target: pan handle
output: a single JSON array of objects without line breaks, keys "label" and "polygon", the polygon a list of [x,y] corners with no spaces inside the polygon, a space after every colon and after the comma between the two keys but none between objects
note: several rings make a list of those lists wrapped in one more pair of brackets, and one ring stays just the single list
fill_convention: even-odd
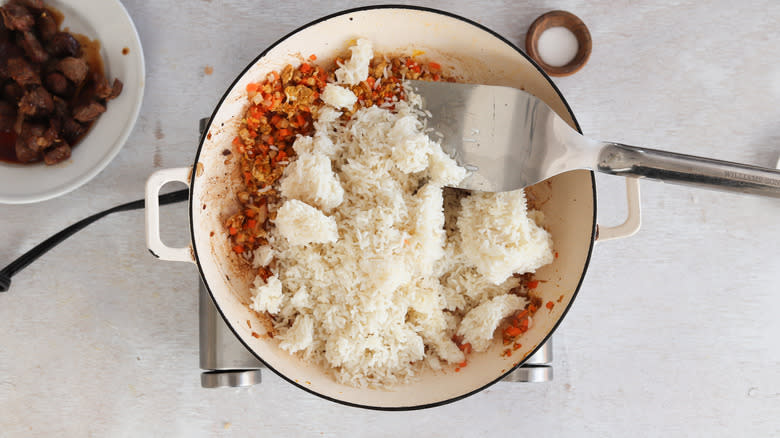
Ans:
[{"label": "pan handle", "polygon": [[627,216],[625,220],[622,224],[611,227],[606,227],[597,225],[597,231],[596,240],[600,242],[629,237],[637,233],[641,226],[641,206],[640,199],[639,178],[627,177],[626,182],[627,212]]},{"label": "pan handle", "polygon": [[147,247],[152,254],[156,257],[163,260],[189,262],[194,263],[190,246],[179,248],[173,248],[169,247],[163,243],[160,237],[159,220],[159,203],[158,199],[160,189],[166,184],[170,182],[181,182],[189,186],[189,180],[191,168],[189,167],[159,170],[151,175],[147,180],[145,192],[146,240]]}]

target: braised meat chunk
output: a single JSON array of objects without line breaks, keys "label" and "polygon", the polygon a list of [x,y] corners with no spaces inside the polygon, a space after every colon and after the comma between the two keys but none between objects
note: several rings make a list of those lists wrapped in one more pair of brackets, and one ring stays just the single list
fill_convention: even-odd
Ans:
[{"label": "braised meat chunk", "polygon": [[62,74],[58,72],[52,72],[47,75],[44,81],[45,86],[50,92],[54,94],[63,96],[68,94],[70,90],[70,85],[67,78]]},{"label": "braised meat chunk", "polygon": [[92,101],[87,104],[81,105],[74,108],[73,113],[73,118],[78,121],[83,122],[90,122],[94,120],[106,111],[106,107],[100,103],[96,101]]},{"label": "braised meat chunk", "polygon": [[36,64],[40,64],[46,62],[49,58],[49,54],[44,49],[33,32],[23,32],[17,37],[19,46],[22,47],[29,59]]},{"label": "braised meat chunk", "polygon": [[69,56],[74,57],[80,57],[82,53],[81,44],[70,34],[66,32],[58,32],[47,42],[47,50],[52,56],[60,58]]},{"label": "braised meat chunk", "polygon": [[5,27],[10,30],[25,31],[32,29],[35,24],[35,20],[33,16],[27,8],[17,2],[9,2],[0,8],[0,13],[2,16]]},{"label": "braised meat chunk", "polygon": [[55,36],[58,31],[58,27],[56,22],[53,16],[48,12],[44,10],[36,19],[36,26],[41,39],[41,40],[45,42],[51,40]]},{"label": "braised meat chunk", "polygon": [[25,116],[36,117],[43,117],[49,115],[54,109],[54,103],[51,94],[44,88],[40,86],[36,86],[27,91],[19,102],[19,112]]},{"label": "braised meat chunk", "polygon": [[123,89],[123,84],[120,80],[115,78],[113,83],[112,88],[111,94],[106,98],[109,99],[113,99],[119,96],[121,93]]},{"label": "braised meat chunk", "polygon": [[37,68],[35,67],[22,57],[8,59],[7,67],[9,76],[21,86],[24,87],[30,85],[37,85],[41,83],[40,77]]},{"label": "braised meat chunk", "polygon": [[45,164],[50,165],[56,164],[61,162],[67,159],[71,156],[71,148],[67,143],[62,143],[52,148],[44,154],[44,160]]},{"label": "braised meat chunk", "polygon": [[94,78],[95,84],[95,93],[98,98],[109,100],[116,98],[121,92],[123,88],[123,83],[118,79],[114,79],[113,85],[109,85],[108,79],[101,75]]},{"label": "braised meat chunk", "polygon": [[32,162],[40,160],[44,149],[52,144],[49,139],[45,137],[46,127],[40,124],[28,123],[23,123],[21,131],[17,137],[16,142],[16,155],[20,162]]},{"label": "braised meat chunk", "polygon": [[62,124],[62,128],[61,133],[64,140],[71,144],[73,144],[79,139],[83,136],[86,131],[87,127],[81,124],[70,117],[68,117],[63,119]]},{"label": "braised meat chunk", "polygon": [[2,90],[2,97],[9,102],[17,102],[24,96],[25,90],[17,83],[11,80],[5,83]]},{"label": "braised meat chunk", "polygon": [[87,76],[89,69],[87,62],[83,58],[67,57],[57,63],[57,70],[61,72],[70,80],[77,85],[81,84]]}]

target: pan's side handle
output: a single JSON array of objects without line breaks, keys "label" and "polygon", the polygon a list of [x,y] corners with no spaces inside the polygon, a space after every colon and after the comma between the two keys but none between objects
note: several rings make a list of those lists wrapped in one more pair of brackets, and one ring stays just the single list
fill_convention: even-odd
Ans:
[{"label": "pan's side handle", "polygon": [[170,182],[181,182],[189,186],[190,167],[180,168],[163,169],[152,174],[147,180],[145,192],[146,240],[147,247],[154,256],[163,260],[173,261],[194,262],[190,247],[176,248],[169,247],[163,243],[160,237],[159,218],[159,205],[158,198],[160,189],[166,184]]},{"label": "pan's side handle", "polygon": [[626,182],[627,212],[627,216],[625,220],[622,224],[611,227],[604,227],[597,224],[597,233],[596,240],[600,242],[628,237],[632,236],[638,232],[641,226],[641,206],[640,199],[639,178],[627,177]]}]

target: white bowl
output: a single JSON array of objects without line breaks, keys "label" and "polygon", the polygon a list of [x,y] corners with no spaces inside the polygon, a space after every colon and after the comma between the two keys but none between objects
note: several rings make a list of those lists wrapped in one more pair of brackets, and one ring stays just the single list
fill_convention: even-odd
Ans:
[{"label": "white bowl", "polygon": [[106,74],[110,81],[117,77],[125,84],[121,95],[108,103],[107,110],[92,126],[89,132],[73,149],[71,158],[59,164],[48,166],[42,163],[30,164],[17,164],[0,162],[0,203],[17,204],[38,202],[53,198],[72,191],[96,176],[117,154],[127,139],[138,117],[144,92],[145,72],[143,53],[139,37],[131,18],[118,0],[47,0],[46,3],[64,14],[63,28],[99,41]]}]

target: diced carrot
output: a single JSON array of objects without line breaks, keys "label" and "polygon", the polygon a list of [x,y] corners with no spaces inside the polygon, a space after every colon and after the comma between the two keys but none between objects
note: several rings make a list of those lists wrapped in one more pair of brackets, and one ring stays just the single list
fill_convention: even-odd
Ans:
[{"label": "diced carrot", "polygon": [[249,219],[246,224],[248,228],[253,229],[257,225],[257,221],[254,219]]},{"label": "diced carrot", "polygon": [[247,209],[245,212],[245,215],[250,218],[254,218],[256,216],[256,212],[255,211],[251,209]]},{"label": "diced carrot", "polygon": [[516,343],[513,345],[513,349],[516,350],[522,347],[522,345],[518,343]]},{"label": "diced carrot", "polygon": [[240,245],[237,245],[233,246],[233,251],[239,254],[243,253],[244,251],[244,247]]},{"label": "diced carrot", "polygon": [[317,56],[314,54],[312,54],[309,56],[309,60],[314,61],[318,60],[317,59]]},{"label": "diced carrot", "polygon": [[522,321],[521,322],[519,328],[520,332],[523,333],[528,330],[529,322],[529,321],[527,318]]},{"label": "diced carrot", "polygon": [[229,226],[229,234],[232,235],[236,235],[238,231],[235,227],[231,226],[230,228]]},{"label": "diced carrot", "polygon": [[235,145],[242,145],[242,142],[239,136],[237,136],[233,139],[232,144]]},{"label": "diced carrot", "polygon": [[258,91],[259,85],[258,83],[248,83],[246,87],[246,91],[249,93],[254,93]]},{"label": "diced carrot", "polygon": [[552,301],[548,301],[546,304],[547,309],[548,309],[552,310],[554,306],[554,303]]},{"label": "diced carrot", "polygon": [[441,65],[435,62],[430,62],[429,65],[430,68],[434,70],[439,70],[441,69]]},{"label": "diced carrot", "polygon": [[310,72],[312,68],[308,63],[303,63],[299,68],[300,71],[305,74],[306,73]]},{"label": "diced carrot", "polygon": [[367,83],[372,90],[375,86],[376,80],[371,76],[369,76],[366,80]]},{"label": "diced carrot", "polygon": [[511,337],[515,337],[521,335],[522,331],[518,327],[512,326],[508,326],[504,331],[504,333]]},{"label": "diced carrot", "polygon": [[278,133],[280,137],[286,137],[292,134],[290,130],[286,128],[283,128],[279,130]]},{"label": "diced carrot", "polygon": [[530,289],[534,289],[538,287],[539,283],[539,281],[537,280],[533,280],[528,282],[527,287]]},{"label": "diced carrot", "polygon": [[463,368],[467,366],[467,361],[465,361],[459,364],[458,365],[459,368]]},{"label": "diced carrot", "polygon": [[258,105],[254,105],[250,107],[249,112],[250,117],[259,121],[260,118],[264,112],[262,108]]}]

